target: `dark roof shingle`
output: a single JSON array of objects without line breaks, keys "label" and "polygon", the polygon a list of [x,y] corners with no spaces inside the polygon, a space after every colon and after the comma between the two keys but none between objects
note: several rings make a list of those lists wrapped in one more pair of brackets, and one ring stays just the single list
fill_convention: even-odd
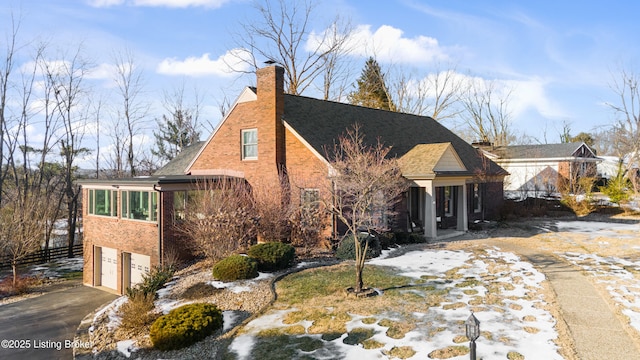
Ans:
[{"label": "dark roof shingle", "polygon": [[205,143],[205,141],[201,141],[192,144],[184,148],[177,156],[162,167],[152,175],[157,176],[185,175],[185,170],[186,172],[188,166],[198,153],[199,151]]},{"label": "dark roof shingle", "polygon": [[579,142],[573,143],[546,144],[530,145],[521,145],[498,147],[488,152],[493,153],[504,159],[540,159],[563,158],[574,156],[574,153],[585,143]]},{"label": "dark roof shingle", "polygon": [[479,151],[452,132],[440,123],[429,117],[388,111],[286,94],[284,100],[284,120],[319,153],[324,156],[331,150],[338,137],[354,124],[358,123],[365,136],[365,142],[373,144],[378,137],[385,146],[391,146],[390,156],[401,157],[419,144],[451,143],[457,153],[467,169],[471,172],[480,171],[496,175],[507,175],[506,171],[491,161],[482,158]]}]

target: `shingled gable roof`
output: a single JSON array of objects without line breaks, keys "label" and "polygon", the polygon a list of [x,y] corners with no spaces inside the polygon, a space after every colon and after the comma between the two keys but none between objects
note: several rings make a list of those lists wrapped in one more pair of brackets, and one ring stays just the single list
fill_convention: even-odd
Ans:
[{"label": "shingled gable roof", "polygon": [[505,159],[552,159],[576,157],[578,151],[584,146],[589,153],[595,158],[595,155],[589,147],[583,142],[576,142],[572,143],[549,144],[527,145],[521,145],[498,147],[488,152],[495,154],[500,158]]},{"label": "shingled gable roof", "polygon": [[469,175],[469,173],[464,167],[459,157],[458,157],[450,143],[439,143],[435,144],[419,144],[405,154],[400,159],[400,165],[404,176],[411,179],[435,177],[438,174],[446,174]]},{"label": "shingled gable roof", "polygon": [[194,158],[198,153],[205,143],[205,141],[201,141],[190,145],[184,148],[177,156],[162,167],[152,175],[157,176],[185,175],[187,169],[190,164]]},{"label": "shingled gable roof", "polygon": [[387,111],[300,96],[285,94],[284,101],[284,121],[318,153],[326,157],[339,136],[354,124],[358,123],[365,137],[364,141],[373,144],[378,137],[385,146],[390,146],[391,150],[388,156],[400,158],[419,144],[451,143],[468,172],[473,173],[482,171],[490,175],[507,175],[506,171],[488,159],[483,163],[479,151],[463,140],[441,124],[429,117]]}]

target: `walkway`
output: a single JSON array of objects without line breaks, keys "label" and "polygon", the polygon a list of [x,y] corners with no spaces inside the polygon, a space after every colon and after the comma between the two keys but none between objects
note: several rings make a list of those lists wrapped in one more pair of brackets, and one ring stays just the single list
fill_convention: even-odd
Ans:
[{"label": "walkway", "polygon": [[512,244],[505,241],[491,240],[493,244],[504,250],[513,252],[520,255],[530,262],[546,275],[555,293],[560,310],[574,341],[575,349],[578,358],[582,360],[619,360],[640,359],[640,349],[625,329],[617,316],[590,281],[576,268],[549,253],[545,253],[529,248]]}]

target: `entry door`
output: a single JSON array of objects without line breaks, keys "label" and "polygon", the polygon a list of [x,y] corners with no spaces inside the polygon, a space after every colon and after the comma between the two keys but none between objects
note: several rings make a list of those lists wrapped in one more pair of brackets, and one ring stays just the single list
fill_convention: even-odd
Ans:
[{"label": "entry door", "polygon": [[117,289],[117,250],[112,248],[102,247],[101,252],[102,259],[101,270],[101,285],[113,289]]},{"label": "entry door", "polygon": [[145,274],[149,273],[150,269],[150,257],[146,255],[137,254],[135,253],[131,253],[131,270],[130,274],[131,278],[131,287],[143,281],[143,277]]}]

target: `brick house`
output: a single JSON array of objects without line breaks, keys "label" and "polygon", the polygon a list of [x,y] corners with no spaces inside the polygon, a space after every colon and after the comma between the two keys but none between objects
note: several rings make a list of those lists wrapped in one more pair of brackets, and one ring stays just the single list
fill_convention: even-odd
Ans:
[{"label": "brick house", "polygon": [[[193,187],[198,179],[223,179],[231,177],[244,179],[251,185],[261,182],[276,185],[284,171],[291,182],[291,199],[299,199],[327,187],[330,163],[326,156],[338,137],[357,122],[367,141],[374,142],[378,136],[385,146],[391,146],[390,156],[399,158],[403,174],[412,183],[394,222],[396,229],[407,231],[423,230],[426,237],[435,238],[442,227],[466,231],[471,221],[497,216],[503,197],[503,180],[507,172],[435,120],[426,117],[367,108],[284,93],[284,70],[276,65],[257,70],[257,86],[244,89],[218,127],[205,142],[184,150],[179,156],[151,177],[114,181],[82,181],[84,200],[85,265],[84,284],[92,286],[102,286],[121,292],[139,279],[139,270],[160,263],[164,249],[171,246],[173,239],[171,221],[181,200],[180,194]],[[148,212],[132,214],[130,209],[146,197],[139,192],[148,193]],[[103,204],[108,197],[116,210],[106,211],[96,207],[98,195]],[[329,232],[338,233],[337,225],[333,220]]]},{"label": "brick house", "polygon": [[553,195],[557,193],[562,185],[570,186],[581,177],[597,177],[597,163],[601,161],[589,146],[582,142],[575,143],[507,146],[498,147],[482,146],[486,156],[508,171],[510,175],[505,178],[505,191],[509,196],[522,198]]}]

